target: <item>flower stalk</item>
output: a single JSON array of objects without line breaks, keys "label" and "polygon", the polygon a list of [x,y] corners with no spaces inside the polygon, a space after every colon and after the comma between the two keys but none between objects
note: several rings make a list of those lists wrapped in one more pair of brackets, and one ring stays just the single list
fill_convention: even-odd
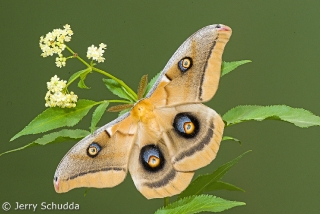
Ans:
[{"label": "flower stalk", "polygon": [[[68,59],[76,58],[84,64],[87,68],[77,73],[70,79],[68,83],[64,80],[60,80],[56,75],[50,79],[52,81],[47,83],[54,89],[52,91],[48,86],[48,91],[45,98],[46,102],[46,107],[53,107],[70,108],[75,107],[78,97],[72,92],[68,93],[68,88],[75,80],[80,78],[80,81],[78,85],[81,88],[89,88],[85,85],[84,81],[88,73],[94,71],[104,75],[109,78],[117,82],[123,89],[129,97],[130,101],[124,100],[110,100],[107,102],[117,102],[130,104],[137,101],[138,97],[136,93],[126,84],[121,80],[107,72],[93,66],[97,64],[93,62],[95,61],[99,63],[106,61],[103,55],[107,46],[105,43],[100,43],[98,47],[92,45],[88,48],[86,58],[91,59],[90,63],[87,62],[76,53],[68,46],[64,43],[71,41],[71,37],[73,33],[69,24],[65,24],[62,29],[55,29],[44,36],[40,37],[39,45],[42,51],[41,57],[45,57],[52,56],[55,54],[59,55],[55,60],[56,66],[60,68],[65,67]],[[71,54],[71,56],[65,57],[62,53],[66,48]]]},{"label": "flower stalk", "polygon": [[84,60],[77,54],[75,54],[74,50],[73,52],[71,48],[66,45],[66,49],[72,54],[77,56],[74,58],[77,58],[79,60],[88,67],[89,70],[95,71],[104,75],[116,81],[117,82],[127,90],[130,94],[133,100],[137,101],[138,99],[138,97],[136,93],[126,84],[121,80],[117,78],[109,73],[95,67],[94,68],[94,63],[89,64]]}]

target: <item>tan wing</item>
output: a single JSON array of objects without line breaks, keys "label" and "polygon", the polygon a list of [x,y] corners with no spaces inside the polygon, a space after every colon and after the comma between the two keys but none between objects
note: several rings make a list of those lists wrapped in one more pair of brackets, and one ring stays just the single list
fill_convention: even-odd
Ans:
[{"label": "tan wing", "polygon": [[218,87],[221,71],[221,66],[223,50],[231,35],[232,32],[230,27],[220,24],[207,26],[201,29],[188,38],[178,49],[171,58],[163,70],[157,82],[147,95],[156,106],[169,106],[187,103],[204,102],[210,100],[214,95]]},{"label": "tan wing", "polygon": [[178,194],[188,186],[192,179],[194,172],[180,172],[175,169],[171,161],[170,153],[166,144],[168,144],[155,133],[160,134],[159,130],[150,130],[149,126],[146,127],[143,123],[139,123],[136,141],[132,151],[129,163],[129,171],[137,189],[148,199],[155,198],[162,198]]},{"label": "tan wing", "polygon": [[[188,186],[193,176],[193,171],[210,163],[215,157],[218,151],[223,132],[224,124],[220,116],[213,110],[201,104],[186,104],[173,107],[155,109],[150,106],[152,104],[147,100],[143,100],[134,107],[132,111],[132,115],[139,115],[139,119],[137,131],[137,135],[130,159],[129,164],[129,171],[138,190],[147,198],[162,198],[178,194]],[[139,111],[145,111],[140,116]]]},{"label": "tan wing", "polygon": [[171,157],[171,162],[176,170],[181,171],[194,171],[209,164],[215,158],[218,151],[223,134],[224,127],[224,123],[221,117],[212,109],[202,104],[185,104],[173,107],[157,109],[155,113],[158,117],[157,119],[164,129],[163,138]]},{"label": "tan wing", "polygon": [[57,193],[66,192],[74,188],[83,187],[94,187],[99,188],[116,186],[123,181],[127,173],[128,167],[128,162],[136,131],[137,125],[130,116],[126,117],[128,114],[100,128],[93,134],[88,136],[79,142],[67,153],[58,166],[54,176],[54,186]]}]

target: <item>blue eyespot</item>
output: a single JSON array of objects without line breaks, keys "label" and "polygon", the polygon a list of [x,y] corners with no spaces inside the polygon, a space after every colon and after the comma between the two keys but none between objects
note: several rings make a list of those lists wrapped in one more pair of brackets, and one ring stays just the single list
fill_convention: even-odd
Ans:
[{"label": "blue eyespot", "polygon": [[182,59],[178,62],[178,66],[181,72],[184,73],[189,69],[192,67],[193,63],[191,58],[190,57],[186,57]]},{"label": "blue eyespot", "polygon": [[94,158],[92,157],[96,157],[101,150],[101,146],[98,144],[94,142],[92,143],[91,143],[87,149],[87,154],[88,156]]},{"label": "blue eyespot", "polygon": [[174,120],[173,125],[174,128],[177,133],[181,136],[186,138],[190,138],[194,137],[198,134],[200,127],[198,119],[194,116],[189,113],[184,112],[186,113],[181,113],[177,114]]},{"label": "blue eyespot", "polygon": [[154,145],[147,145],[143,147],[140,152],[140,161],[145,169],[148,171],[152,172],[156,172],[163,168],[165,161],[165,160],[161,151],[160,148]]}]

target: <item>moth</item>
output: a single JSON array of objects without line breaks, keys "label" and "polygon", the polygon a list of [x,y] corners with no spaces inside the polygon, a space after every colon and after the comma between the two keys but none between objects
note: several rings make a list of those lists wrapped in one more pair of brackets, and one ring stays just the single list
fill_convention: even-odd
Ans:
[{"label": "moth", "polygon": [[53,181],[55,190],[59,193],[66,192],[74,188],[83,187],[93,187],[98,188],[113,187],[123,182],[129,170],[136,187],[146,199],[161,198],[179,194],[189,185],[196,170],[209,164],[217,156],[224,129],[224,123],[221,117],[212,109],[202,104],[212,98],[217,90],[221,72],[222,55],[226,44],[232,33],[231,27],[220,24],[206,26],[192,35],[180,46],[167,63],[154,85],[144,98],[140,100],[132,107],[130,111],[100,128],[74,145],[61,161],[56,170]]}]

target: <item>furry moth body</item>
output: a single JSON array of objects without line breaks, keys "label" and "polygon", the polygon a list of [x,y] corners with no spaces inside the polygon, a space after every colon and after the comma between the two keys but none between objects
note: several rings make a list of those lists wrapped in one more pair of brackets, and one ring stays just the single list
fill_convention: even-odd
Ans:
[{"label": "furry moth body", "polygon": [[83,187],[93,187],[97,188],[112,187],[121,183],[129,171],[137,189],[147,198],[161,198],[179,194],[188,186],[196,170],[209,164],[216,157],[223,134],[224,124],[220,116],[212,109],[202,104],[212,98],[217,90],[221,72],[221,66],[223,50],[231,35],[232,31],[228,26],[218,24],[204,27],[192,35],[181,45],[168,62],[154,85],[145,98],[138,101],[129,112],[100,128],[76,144],[64,157],[58,166],[54,176],[54,186],[57,193],[66,192],[74,188]]}]

